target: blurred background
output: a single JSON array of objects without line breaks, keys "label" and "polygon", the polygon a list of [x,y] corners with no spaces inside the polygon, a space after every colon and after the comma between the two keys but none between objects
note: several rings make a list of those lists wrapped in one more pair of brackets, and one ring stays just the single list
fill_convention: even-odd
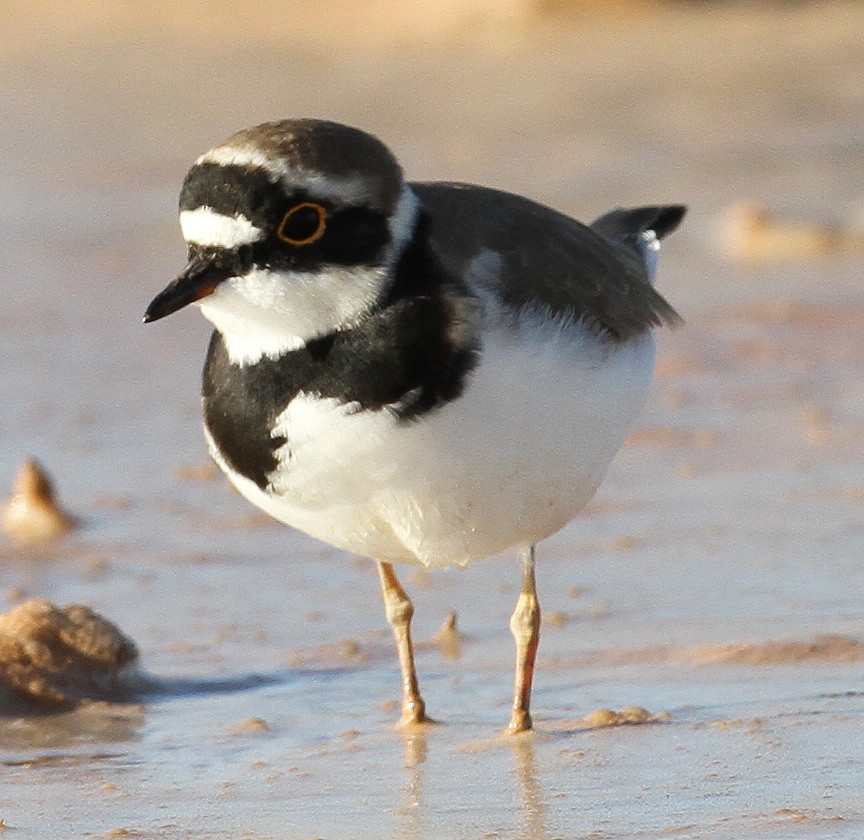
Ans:
[{"label": "blurred background", "polygon": [[[39,840],[122,830],[163,837],[663,837],[861,837],[860,753],[864,567],[864,376],[860,362],[864,321],[864,4],[857,2],[653,2],[649,0],[245,0],[67,0],[57,3],[4,0],[0,20],[0,490],[7,493],[24,456],[42,459],[81,528],[63,541],[33,547],[0,542],[7,606],[32,596],[93,604],[137,640],[147,669],[168,682],[140,708],[0,721],[6,823]],[[425,647],[419,661],[433,713],[448,720],[426,744],[402,743],[389,729],[397,677],[371,567],[262,520],[208,472],[199,416],[199,382],[208,328],[194,310],[145,328],[139,321],[148,302],[185,264],[175,207],[182,177],[196,157],[241,127],[290,115],[345,121],[377,134],[398,155],[409,178],[471,181],[521,193],[587,221],[614,206],[683,201],[691,213],[665,247],[658,285],[688,323],[662,339],[655,398],[586,515],[542,547],[539,572],[541,601],[557,621],[544,636],[536,697],[541,735],[527,753],[488,739],[506,719],[512,653],[506,624],[518,583],[512,562],[479,565],[464,575],[409,574],[405,586],[416,591],[418,638],[428,638],[453,607],[469,641],[455,664]],[[573,721],[588,710],[627,702],[672,715],[668,727],[585,734]],[[251,715],[265,721],[263,737],[238,736],[233,726]]]},{"label": "blurred background", "polygon": [[[145,412],[119,421],[140,436],[153,421],[153,393],[175,387],[174,358],[180,331],[191,330],[197,347],[206,331],[197,318],[141,329],[138,316],[152,295],[178,270],[184,256],[174,213],[182,175],[196,156],[244,125],[287,116],[317,116],[351,123],[377,134],[394,149],[410,178],[474,181],[528,195],[586,220],[618,204],[684,201],[693,208],[663,275],[663,288],[687,317],[720,301],[747,299],[763,283],[782,295],[845,294],[861,263],[835,259],[827,273],[811,257],[823,249],[820,231],[862,227],[863,6],[856,2],[592,2],[588,0],[355,0],[271,0],[132,3],[76,0],[61,4],[6,0],[0,37],[0,251],[6,300],[0,312],[9,418],[0,472],[8,475],[23,448],[68,460],[69,418],[114,423],[81,387],[89,380],[111,400],[143,401]],[[780,251],[747,238],[762,206],[770,213],[817,225]],[[184,352],[182,394],[197,389],[198,357]],[[756,261],[741,271],[741,255]]]}]

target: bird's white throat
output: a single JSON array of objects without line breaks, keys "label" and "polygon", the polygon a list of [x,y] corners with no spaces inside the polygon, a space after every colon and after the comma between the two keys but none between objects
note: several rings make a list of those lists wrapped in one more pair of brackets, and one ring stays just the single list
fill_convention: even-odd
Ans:
[{"label": "bird's white throat", "polygon": [[[324,265],[315,272],[283,271],[255,268],[243,275],[224,280],[211,294],[199,301],[201,312],[223,336],[229,359],[236,364],[253,364],[265,357],[275,358],[287,352],[303,347],[308,341],[352,324],[380,300],[388,287],[392,269],[414,230],[418,211],[418,199],[406,185],[394,213],[388,221],[391,237],[388,255],[381,265],[353,266]],[[229,217],[204,207],[181,214],[182,229],[189,244],[232,247],[257,240],[262,233],[241,216]]]},{"label": "bird's white throat", "polygon": [[229,359],[236,364],[253,364],[265,357],[275,358],[287,352],[301,348],[311,339],[329,333],[354,321],[378,300],[387,277],[387,267],[348,268],[331,266],[314,273],[273,271],[255,268],[247,274],[224,281],[213,293],[199,302],[201,312],[223,336]]}]

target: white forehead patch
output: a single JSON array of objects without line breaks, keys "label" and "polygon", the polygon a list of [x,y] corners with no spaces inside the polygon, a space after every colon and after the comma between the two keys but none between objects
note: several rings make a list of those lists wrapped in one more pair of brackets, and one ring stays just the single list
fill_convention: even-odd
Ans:
[{"label": "white forehead patch", "polygon": [[206,206],[189,211],[182,211],[179,216],[181,231],[186,241],[199,246],[231,249],[258,241],[263,237],[264,232],[243,215],[229,216],[217,212]]}]

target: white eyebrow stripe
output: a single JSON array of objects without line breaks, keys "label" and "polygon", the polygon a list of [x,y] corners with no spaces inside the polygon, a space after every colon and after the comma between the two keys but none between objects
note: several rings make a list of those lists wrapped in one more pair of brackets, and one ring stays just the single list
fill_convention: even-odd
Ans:
[{"label": "white eyebrow stripe", "polygon": [[181,211],[179,216],[181,230],[185,240],[191,244],[208,247],[231,249],[258,241],[264,236],[264,231],[252,224],[250,220],[243,215],[229,216],[216,212],[212,208],[204,206],[190,211]]},{"label": "white eyebrow stripe", "polygon": [[263,169],[277,179],[286,173],[287,169],[285,165],[280,166],[278,162],[272,160],[258,149],[250,148],[235,148],[228,146],[222,146],[210,150],[201,155],[196,161],[196,165],[215,164],[222,166],[234,166]]},{"label": "white eyebrow stripe", "polygon": [[360,175],[349,175],[342,177],[320,173],[313,170],[292,168],[286,160],[272,159],[256,148],[236,148],[229,146],[222,146],[210,150],[199,157],[196,161],[196,165],[214,164],[221,166],[234,166],[263,170],[274,183],[281,181],[286,187],[308,189],[319,198],[350,205],[368,200],[370,196],[370,186]]}]

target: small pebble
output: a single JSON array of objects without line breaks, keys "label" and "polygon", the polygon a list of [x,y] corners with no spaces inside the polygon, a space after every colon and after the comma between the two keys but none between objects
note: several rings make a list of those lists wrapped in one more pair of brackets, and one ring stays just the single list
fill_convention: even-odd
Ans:
[{"label": "small pebble", "polygon": [[74,520],[60,508],[56,501],[51,481],[38,463],[33,460],[26,460],[20,469],[11,494],[0,512],[0,526],[10,538],[19,543],[33,543],[54,539],[74,529],[75,525]]},{"label": "small pebble", "polygon": [[175,471],[175,476],[179,482],[212,482],[221,476],[220,472],[214,463],[208,461],[193,464],[189,464],[178,467]]},{"label": "small pebble", "polygon": [[862,243],[860,234],[845,231],[827,224],[805,220],[788,219],[773,215],[760,205],[751,201],[744,201],[729,207],[722,229],[722,244],[727,256],[744,264],[759,264],[806,259],[834,253],[853,252],[860,249]]},{"label": "small pebble", "polygon": [[562,611],[550,611],[543,615],[543,625],[550,628],[561,628],[567,623],[568,617],[566,613]]},{"label": "small pebble", "polygon": [[446,659],[458,659],[461,655],[461,651],[464,638],[457,625],[457,613],[451,612],[446,615],[443,625],[438,632],[430,641],[438,646],[442,657]]},{"label": "small pebble", "polygon": [[238,723],[233,727],[233,731],[237,734],[265,733],[270,731],[269,724],[263,719],[259,717],[252,717]]}]

